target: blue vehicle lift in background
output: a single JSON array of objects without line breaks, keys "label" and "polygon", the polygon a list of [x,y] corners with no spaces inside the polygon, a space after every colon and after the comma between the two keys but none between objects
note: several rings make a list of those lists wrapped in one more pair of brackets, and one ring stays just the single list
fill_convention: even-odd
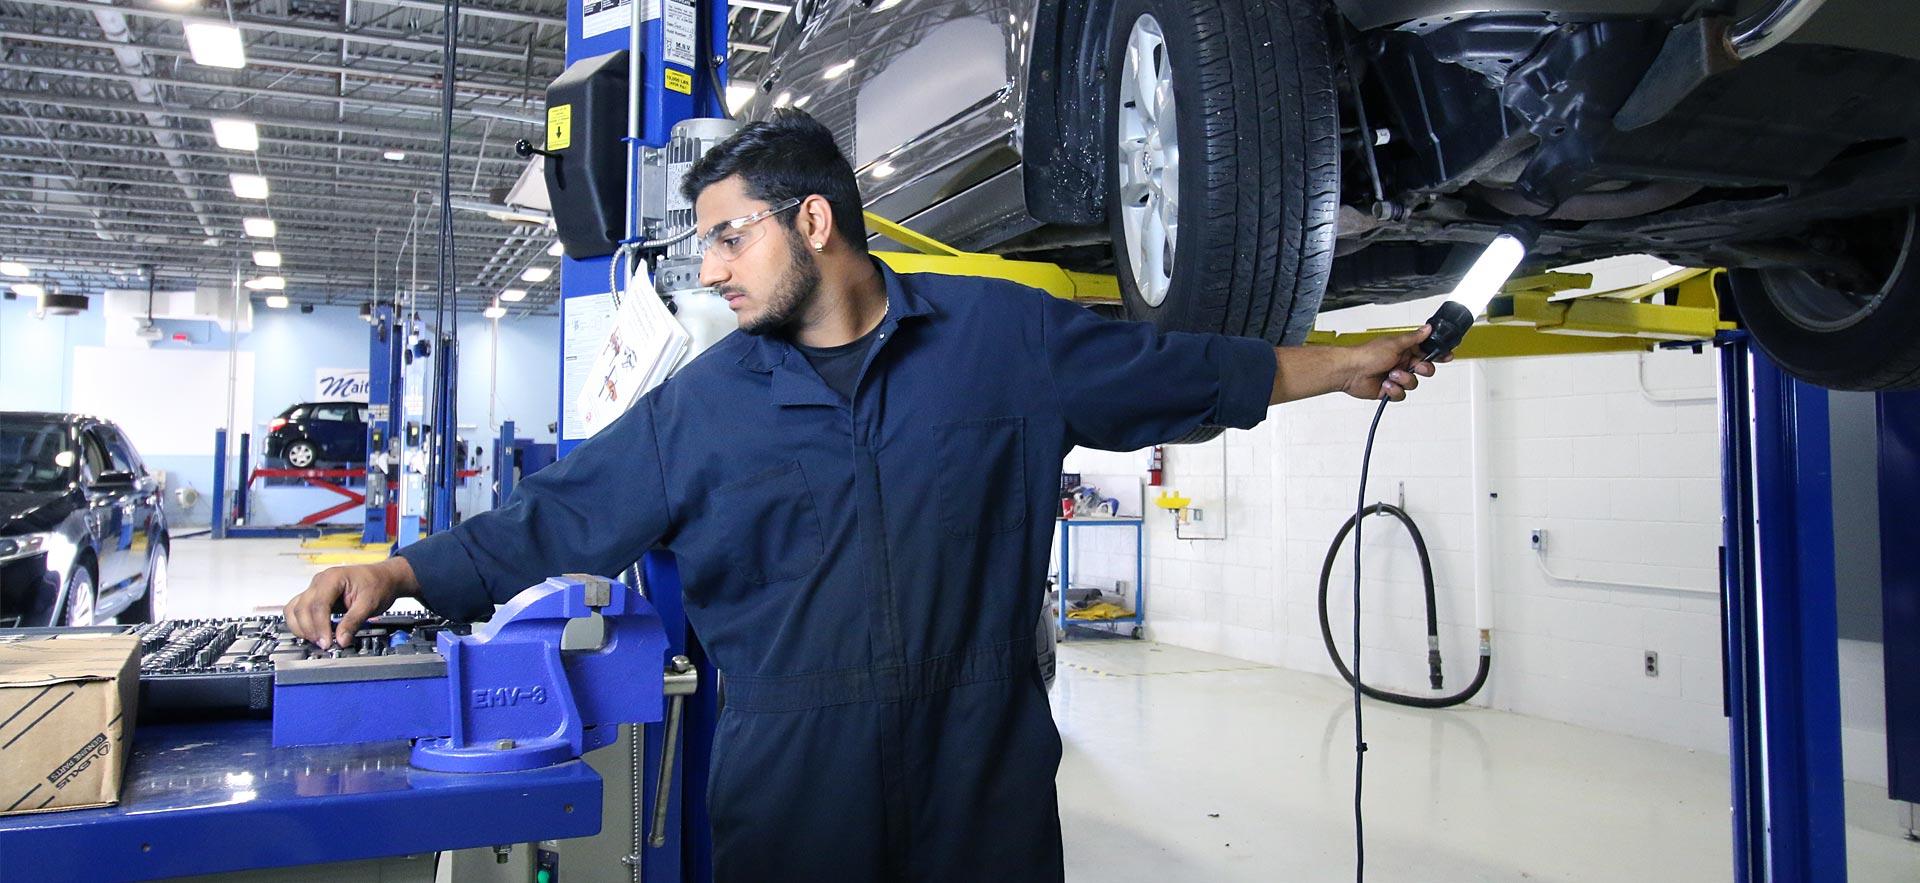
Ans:
[{"label": "blue vehicle lift in background", "polygon": [[[1845,881],[1847,872],[1838,651],[1839,633],[1829,392],[1792,379],[1737,331],[1722,341],[1721,379],[1724,546],[1722,553],[1723,659],[1732,777],[1733,863],[1735,881]],[[1883,631],[1891,799],[1920,802],[1920,639],[1920,524],[1911,515],[1911,501],[1920,495],[1920,394],[1877,394]]]}]

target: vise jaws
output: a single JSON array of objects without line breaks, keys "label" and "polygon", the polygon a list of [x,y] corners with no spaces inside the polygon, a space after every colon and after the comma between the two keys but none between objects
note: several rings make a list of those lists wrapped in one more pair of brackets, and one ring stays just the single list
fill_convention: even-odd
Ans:
[{"label": "vise jaws", "polygon": [[[697,675],[684,657],[665,660],[668,644],[660,618],[649,602],[630,586],[595,575],[568,574],[524,590],[468,635],[440,632],[433,652],[288,661],[276,666],[274,678],[273,745],[278,746],[340,744],[412,739],[411,764],[442,772],[494,772],[531,769],[572,760],[616,740],[619,724],[669,721],[668,744],[675,738],[682,698],[695,690]],[[572,621],[597,618],[604,631],[596,646],[579,649],[563,648],[563,635]]]}]

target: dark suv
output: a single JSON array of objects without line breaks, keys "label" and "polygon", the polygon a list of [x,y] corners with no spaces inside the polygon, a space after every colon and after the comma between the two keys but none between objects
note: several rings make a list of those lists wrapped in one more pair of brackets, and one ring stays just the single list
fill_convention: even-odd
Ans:
[{"label": "dark suv", "polygon": [[164,614],[169,556],[168,530],[161,502],[161,488],[119,428],[110,422],[81,415],[0,411],[0,626],[92,625],[113,620],[146,622]]},{"label": "dark suv", "polygon": [[773,43],[769,53],[738,56],[737,76],[758,87],[741,116],[759,119],[781,105],[801,108],[834,129],[873,211],[964,248],[1053,260],[1073,269],[1116,273],[1131,315],[1168,327],[1303,341],[1320,310],[1444,293],[1482,246],[1516,221],[1539,232],[1521,272],[1645,252],[1683,266],[1726,266],[1730,297],[1757,342],[1796,376],[1827,386],[1864,389],[1920,387],[1920,10],[1910,3],[1851,0],[1193,0],[798,0],[770,38],[757,11],[734,20],[736,45]]},{"label": "dark suv", "polygon": [[265,457],[282,460],[291,468],[305,469],[324,463],[362,464],[366,458],[367,431],[365,403],[349,401],[300,403],[290,407],[269,422],[264,451]]}]

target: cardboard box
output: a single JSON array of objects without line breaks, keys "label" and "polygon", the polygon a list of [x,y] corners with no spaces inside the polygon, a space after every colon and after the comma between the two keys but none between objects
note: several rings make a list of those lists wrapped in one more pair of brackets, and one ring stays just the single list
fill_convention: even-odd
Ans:
[{"label": "cardboard box", "polygon": [[139,639],[129,635],[68,637],[0,644],[0,815],[16,814],[111,805],[117,802],[137,709]]}]

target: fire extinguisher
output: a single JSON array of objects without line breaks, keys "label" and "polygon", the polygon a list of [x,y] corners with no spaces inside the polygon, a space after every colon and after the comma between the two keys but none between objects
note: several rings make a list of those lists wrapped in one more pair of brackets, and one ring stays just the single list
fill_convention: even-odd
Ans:
[{"label": "fire extinguisher", "polygon": [[1155,445],[1150,448],[1148,467],[1148,486],[1160,486],[1163,482],[1164,458],[1163,446]]}]

